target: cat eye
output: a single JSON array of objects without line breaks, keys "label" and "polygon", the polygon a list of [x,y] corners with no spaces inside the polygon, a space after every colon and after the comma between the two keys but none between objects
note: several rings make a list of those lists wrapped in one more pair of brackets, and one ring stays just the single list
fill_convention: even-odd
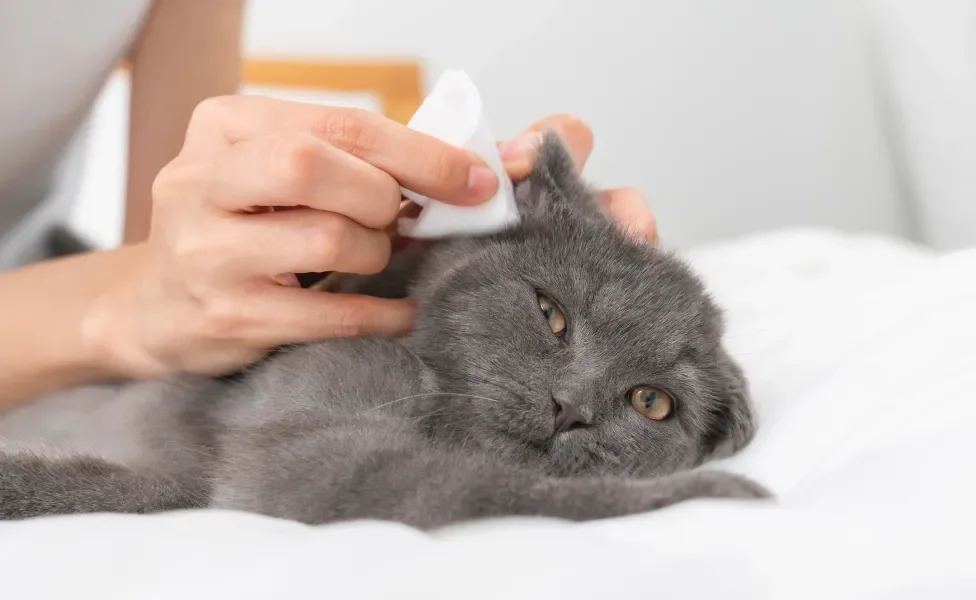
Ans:
[{"label": "cat eye", "polygon": [[667,418],[671,414],[674,402],[669,394],[661,389],[648,386],[640,386],[632,389],[629,394],[630,401],[634,409],[646,417],[656,421],[661,421]]},{"label": "cat eye", "polygon": [[566,319],[560,308],[550,299],[542,295],[538,295],[538,300],[539,306],[548,323],[551,330],[555,335],[562,337],[566,330]]}]

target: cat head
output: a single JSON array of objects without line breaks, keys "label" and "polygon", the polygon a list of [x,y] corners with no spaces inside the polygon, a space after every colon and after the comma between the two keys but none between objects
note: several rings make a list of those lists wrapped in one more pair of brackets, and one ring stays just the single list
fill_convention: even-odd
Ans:
[{"label": "cat head", "polygon": [[443,398],[426,423],[436,434],[453,438],[560,475],[593,473],[660,474],[700,463],[713,456],[731,453],[749,441],[754,429],[745,378],[721,345],[723,319],[696,276],[671,254],[627,237],[601,210],[595,193],[580,180],[571,158],[557,136],[547,135],[532,175],[515,187],[522,220],[518,226],[497,235],[444,242],[433,248],[411,292],[418,304],[418,321],[410,345],[433,372],[438,390],[458,395]]}]

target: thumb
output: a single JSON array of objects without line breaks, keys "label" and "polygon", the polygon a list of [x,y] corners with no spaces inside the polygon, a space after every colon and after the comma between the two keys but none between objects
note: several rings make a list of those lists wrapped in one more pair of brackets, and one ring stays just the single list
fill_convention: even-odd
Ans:
[{"label": "thumb", "polygon": [[582,170],[593,148],[593,134],[589,126],[578,117],[563,114],[550,116],[536,122],[510,141],[500,144],[500,153],[507,172],[513,180],[521,180],[528,176],[534,165],[535,157],[543,139],[544,132],[551,131],[557,134],[566,146],[578,170]]}]

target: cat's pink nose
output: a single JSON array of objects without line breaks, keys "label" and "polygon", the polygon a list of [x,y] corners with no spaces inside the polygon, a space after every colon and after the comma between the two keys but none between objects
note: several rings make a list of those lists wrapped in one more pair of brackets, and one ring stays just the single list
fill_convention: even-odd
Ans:
[{"label": "cat's pink nose", "polygon": [[554,433],[557,434],[588,426],[589,422],[574,403],[569,401],[553,397],[554,427]]}]

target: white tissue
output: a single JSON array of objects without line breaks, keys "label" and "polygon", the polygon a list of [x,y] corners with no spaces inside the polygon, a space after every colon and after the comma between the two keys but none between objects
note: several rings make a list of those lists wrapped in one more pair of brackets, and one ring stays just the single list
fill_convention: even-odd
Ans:
[{"label": "white tissue", "polygon": [[519,216],[515,202],[512,182],[506,174],[494,139],[483,114],[481,97],[476,87],[465,72],[458,70],[448,70],[440,77],[433,89],[409,122],[408,127],[453,145],[467,149],[479,156],[499,178],[499,188],[494,197],[483,205],[464,207],[449,205],[402,188],[403,195],[424,208],[416,219],[402,218],[398,224],[399,232],[404,236],[421,239],[490,234],[504,229],[518,222]]}]

